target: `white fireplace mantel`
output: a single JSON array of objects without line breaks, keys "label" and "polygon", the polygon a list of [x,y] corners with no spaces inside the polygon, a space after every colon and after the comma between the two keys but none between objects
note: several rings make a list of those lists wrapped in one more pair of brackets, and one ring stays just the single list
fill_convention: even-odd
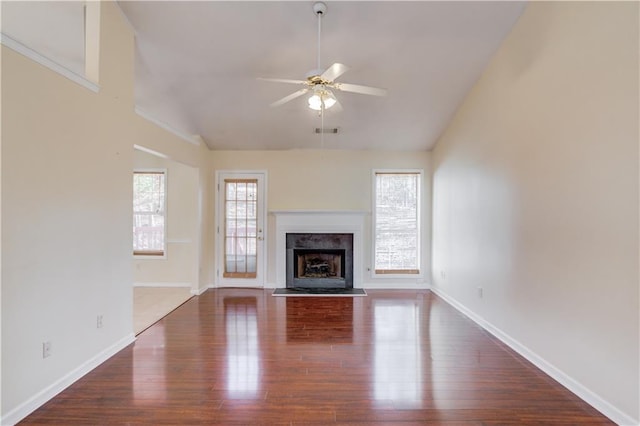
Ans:
[{"label": "white fireplace mantel", "polygon": [[363,234],[365,217],[370,212],[347,210],[276,210],[268,212],[275,217],[276,247],[276,286],[284,288],[286,284],[286,233],[353,233],[353,282],[354,288],[362,288],[363,242]]}]

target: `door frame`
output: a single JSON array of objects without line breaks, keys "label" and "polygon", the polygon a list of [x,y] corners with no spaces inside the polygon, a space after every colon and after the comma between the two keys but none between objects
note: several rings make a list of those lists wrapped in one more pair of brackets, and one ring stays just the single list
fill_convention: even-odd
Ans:
[{"label": "door frame", "polygon": [[[215,174],[214,199],[215,207],[215,227],[214,231],[215,241],[214,263],[215,267],[215,287],[255,287],[264,288],[267,280],[267,239],[268,235],[267,228],[267,170],[234,170],[217,170]],[[256,268],[257,278],[227,278],[223,277],[224,263],[224,240],[222,232],[224,228],[224,198],[221,193],[225,178],[239,179],[248,178],[258,179],[258,223],[262,222],[262,239],[257,242],[257,248],[258,258]]]}]

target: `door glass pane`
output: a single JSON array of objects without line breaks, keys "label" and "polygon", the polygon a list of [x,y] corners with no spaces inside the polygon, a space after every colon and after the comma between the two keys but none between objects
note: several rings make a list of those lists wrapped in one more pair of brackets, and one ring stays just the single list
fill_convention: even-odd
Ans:
[{"label": "door glass pane", "polygon": [[[227,179],[225,183],[225,227],[225,254],[226,258],[224,276],[232,278],[255,278],[257,269],[257,191],[257,179]],[[235,255],[232,259],[229,255]]]},{"label": "door glass pane", "polygon": [[246,252],[247,255],[251,255],[255,256],[257,253],[257,246],[256,239],[254,238],[247,238],[246,241],[247,241]]},{"label": "door glass pane", "polygon": [[257,258],[257,256],[253,256],[249,255],[245,258],[247,258],[247,270],[250,271],[255,271],[257,266],[256,264]]},{"label": "door glass pane", "polygon": [[236,222],[237,226],[237,236],[239,237],[243,237],[247,236],[247,222],[244,220],[239,220]]},{"label": "door glass pane", "polygon": [[236,191],[236,187],[235,183],[230,182],[226,184],[226,199],[229,200],[235,200],[236,198],[236,194],[235,196]]},{"label": "door glass pane", "polygon": [[247,223],[247,236],[252,237],[256,237],[257,235],[257,224],[256,220],[248,220]]},{"label": "door glass pane", "polygon": [[235,256],[227,256],[225,264],[225,270],[229,272],[236,272],[235,260]]},{"label": "door glass pane", "polygon": [[235,216],[240,219],[242,219],[246,218],[247,206],[246,201],[242,200],[244,201],[238,201],[235,203],[236,207],[235,212]]},{"label": "door glass pane", "polygon": [[236,199],[239,200],[246,200],[246,194],[247,192],[246,187],[246,183],[238,183],[237,186],[237,190]]},{"label": "door glass pane", "polygon": [[237,235],[236,228],[236,221],[234,220],[228,220],[226,224],[226,234],[227,238],[232,237]]},{"label": "door glass pane", "polygon": [[247,208],[246,217],[251,219],[255,219],[256,217],[256,212],[257,208],[256,203],[255,201],[249,201],[247,204]]},{"label": "door glass pane", "polygon": [[226,202],[226,208],[227,218],[229,218],[229,220],[233,220],[236,218],[237,214],[236,215],[237,209],[237,204],[234,199]]}]

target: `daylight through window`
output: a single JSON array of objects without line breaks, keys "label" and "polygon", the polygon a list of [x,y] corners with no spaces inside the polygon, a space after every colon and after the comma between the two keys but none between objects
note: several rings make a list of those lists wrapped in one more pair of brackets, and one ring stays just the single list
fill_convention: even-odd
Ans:
[{"label": "daylight through window", "polygon": [[419,258],[420,254],[420,219],[419,211],[420,197],[420,172],[375,172],[375,201],[374,212],[375,252],[375,274],[419,274],[420,266]]},{"label": "daylight through window", "polygon": [[165,256],[165,173],[161,171],[135,171],[133,177],[133,255]]},{"label": "daylight through window", "polygon": [[257,195],[258,183],[257,179],[225,179],[224,183],[225,193],[224,233],[225,241],[225,264],[224,277],[231,278],[257,278],[257,245],[258,239],[257,214]]}]

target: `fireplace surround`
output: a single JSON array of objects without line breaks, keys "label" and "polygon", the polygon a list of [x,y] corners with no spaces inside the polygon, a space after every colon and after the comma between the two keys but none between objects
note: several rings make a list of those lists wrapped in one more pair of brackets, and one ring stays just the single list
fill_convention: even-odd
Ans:
[{"label": "fireplace surround", "polygon": [[273,210],[269,212],[275,223],[275,246],[274,257],[276,269],[275,281],[268,286],[275,288],[286,288],[286,259],[287,255],[286,238],[287,233],[320,233],[353,234],[352,271],[352,282],[353,288],[362,288],[363,260],[363,238],[365,219],[369,213],[365,211],[347,210]]}]

